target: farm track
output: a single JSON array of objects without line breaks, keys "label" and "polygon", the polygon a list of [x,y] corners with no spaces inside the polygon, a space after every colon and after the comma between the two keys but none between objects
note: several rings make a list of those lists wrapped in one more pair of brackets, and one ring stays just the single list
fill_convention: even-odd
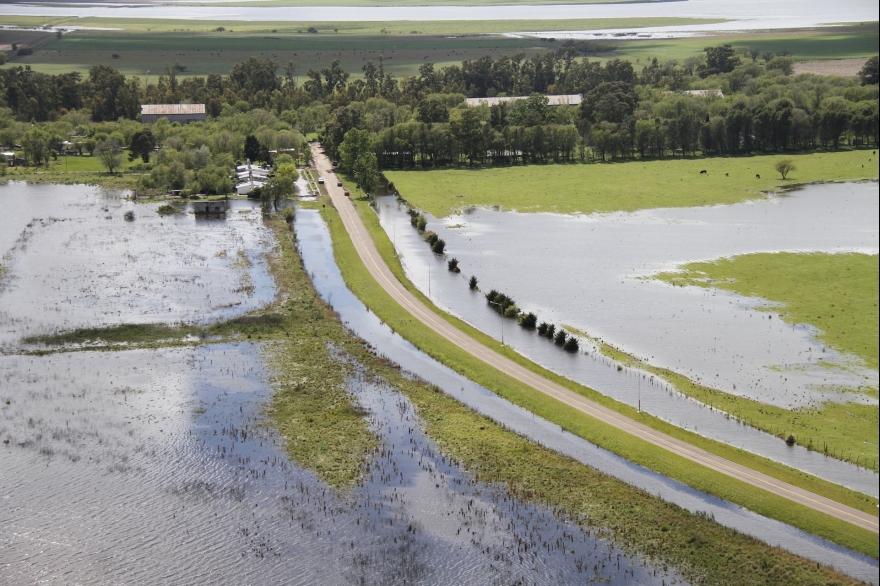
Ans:
[{"label": "farm track", "polygon": [[[569,406],[672,453],[735,479],[875,533],[879,533],[878,518],[784,482],[696,447],[651,428],[592,401],[533,372],[488,348],[447,322],[427,307],[400,283],[383,260],[349,198],[344,196],[343,188],[337,187],[334,180],[328,179],[325,187],[361,260],[373,277],[392,298],[416,319],[463,350],[494,368]],[[320,149],[314,149],[313,154],[319,175],[328,178],[335,178],[329,159]]]}]

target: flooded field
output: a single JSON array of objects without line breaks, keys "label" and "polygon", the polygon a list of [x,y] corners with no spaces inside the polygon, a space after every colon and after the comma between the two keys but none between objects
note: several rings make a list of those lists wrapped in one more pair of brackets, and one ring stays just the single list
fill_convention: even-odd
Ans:
[{"label": "flooded field", "polygon": [[[215,321],[274,300],[275,289],[264,260],[273,243],[251,202],[237,202],[224,219],[197,220],[190,215],[157,216],[154,204],[138,205],[95,188],[11,185],[0,189],[0,197],[14,213],[2,220],[18,237],[6,239],[0,324],[5,346],[0,359],[0,501],[0,583],[176,583],[393,584],[553,584],[595,580],[610,583],[683,584],[676,572],[620,550],[601,530],[578,527],[546,509],[511,499],[501,488],[474,481],[439,451],[422,432],[411,405],[398,393],[357,374],[347,385],[382,441],[361,484],[340,495],[286,457],[282,439],[268,428],[264,411],[272,392],[259,345],[242,342],[171,348],[21,354],[21,334],[137,322]],[[176,295],[182,298],[169,312],[158,308]],[[248,291],[231,288],[247,276],[252,279]],[[51,251],[64,250],[71,262],[56,261]],[[134,221],[123,220],[125,211],[134,211]]]},{"label": "flooded field", "polygon": [[[162,216],[156,213],[157,205],[139,205],[114,193],[87,186],[9,184],[0,187],[0,202],[5,212],[0,222],[0,260],[9,272],[0,285],[0,348],[24,338],[87,327],[93,328],[128,323],[204,323],[241,314],[274,301],[275,289],[264,257],[273,245],[268,231],[263,227],[257,202],[231,201],[232,210],[224,216],[210,217],[181,213]],[[125,219],[129,211],[134,219]]]},{"label": "flooded field", "polygon": [[[316,210],[300,210],[296,220],[297,238],[304,264],[321,296],[331,304],[349,328],[396,364],[443,389],[445,393],[478,412],[488,416],[513,431],[585,464],[693,512],[712,516],[717,522],[768,543],[830,566],[866,582],[876,582],[878,561],[845,549],[806,533],[701,492],[627,461],[576,436],[571,434],[500,397],[451,370],[420,351],[393,331],[371,312],[348,290],[334,261],[329,232]],[[867,490],[874,474],[848,466]],[[803,449],[801,455],[808,457],[810,453]],[[755,431],[745,427],[744,432]]]},{"label": "flooded field", "polygon": [[787,195],[737,205],[584,216],[528,214],[481,210],[440,220],[430,217],[427,225],[447,242],[447,256],[459,259],[460,275],[446,270],[446,259],[433,254],[410,224],[406,209],[392,197],[378,198],[379,221],[393,241],[410,279],[440,306],[498,339],[503,331],[505,343],[536,362],[625,403],[637,406],[676,424],[870,494],[878,495],[876,475],[801,449],[789,449],[773,437],[751,429],[678,394],[670,387],[636,371],[618,370],[616,363],[601,356],[592,344],[583,340],[587,354],[569,355],[507,319],[505,324],[487,305],[481,293],[468,290],[467,278],[475,274],[483,291],[495,288],[515,298],[520,308],[537,313],[540,320],[573,326],[661,367],[665,367],[720,390],[789,408],[832,400],[877,402],[869,397],[829,390],[829,385],[854,386],[877,384],[878,372],[859,367],[816,340],[809,326],[790,326],[753,309],[760,301],[712,290],[673,287],[650,279],[651,275],[693,261],[761,251],[853,251],[878,253],[878,203],[875,184],[835,184],[810,187]]}]

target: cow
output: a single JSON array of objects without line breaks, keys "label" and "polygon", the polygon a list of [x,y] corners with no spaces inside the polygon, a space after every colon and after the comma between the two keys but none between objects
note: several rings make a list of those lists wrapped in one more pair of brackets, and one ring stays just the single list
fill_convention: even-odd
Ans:
[{"label": "cow", "polygon": [[760,179],[760,175],[758,174],[756,174],[756,179]]},{"label": "cow", "polygon": [[728,177],[729,175],[729,173],[725,173],[725,177]]},{"label": "cow", "polygon": [[701,174],[707,174],[707,170],[702,170],[698,173]]}]

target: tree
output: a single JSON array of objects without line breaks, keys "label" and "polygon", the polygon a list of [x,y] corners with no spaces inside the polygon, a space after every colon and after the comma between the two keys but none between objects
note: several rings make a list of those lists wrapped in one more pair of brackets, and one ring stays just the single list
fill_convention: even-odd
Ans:
[{"label": "tree", "polygon": [[749,54],[751,58],[753,63],[756,62],[757,58],[758,57],[760,53],[760,49],[757,47],[751,47],[753,48],[749,48]]},{"label": "tree", "polygon": [[767,70],[778,70],[787,76],[792,74],[794,70],[794,61],[791,57],[785,56],[777,56],[767,62],[766,66]]},{"label": "tree", "polygon": [[132,161],[139,156],[144,163],[148,163],[151,155],[156,145],[156,141],[151,130],[147,129],[137,131],[133,134],[129,142],[129,160]]},{"label": "tree", "polygon": [[112,138],[108,138],[98,145],[95,152],[100,159],[102,165],[107,169],[110,174],[113,174],[114,170],[122,164],[122,153],[118,142]]},{"label": "tree", "polygon": [[254,135],[249,135],[245,137],[244,151],[244,155],[251,163],[255,163],[260,158],[262,149],[258,140]]},{"label": "tree", "polygon": [[781,174],[783,180],[785,180],[787,175],[791,172],[796,170],[794,163],[791,159],[782,159],[777,161],[775,165],[775,170]]},{"label": "tree", "polygon": [[718,47],[707,47],[703,49],[706,54],[706,64],[700,73],[700,77],[707,77],[715,74],[731,72],[740,62],[739,58],[729,43]]},{"label": "tree", "polygon": [[21,144],[26,158],[33,162],[36,166],[48,161],[51,142],[51,136],[41,128],[37,127],[33,127],[21,136]]},{"label": "tree", "polygon": [[291,164],[280,164],[274,176],[263,187],[260,195],[261,203],[267,207],[271,205],[276,212],[281,201],[293,194],[295,190],[294,182],[298,179],[299,174],[295,166]]},{"label": "tree", "polygon": [[343,170],[353,173],[358,160],[365,155],[371,152],[371,141],[369,131],[353,128],[345,133],[344,138],[338,149],[340,157],[340,165]]},{"label": "tree", "polygon": [[433,99],[422,99],[418,105],[417,120],[426,123],[439,123],[448,122],[449,118],[448,108],[441,101]]},{"label": "tree", "polygon": [[862,86],[863,85],[877,85],[880,81],[880,57],[874,56],[867,60],[865,64],[858,74]]}]

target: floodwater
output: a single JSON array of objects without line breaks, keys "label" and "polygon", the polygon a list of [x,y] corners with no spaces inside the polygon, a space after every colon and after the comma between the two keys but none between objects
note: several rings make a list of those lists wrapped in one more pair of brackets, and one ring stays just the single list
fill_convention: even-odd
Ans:
[{"label": "floodwater", "polygon": [[877,583],[878,562],[778,522],[766,518],[707,494],[697,491],[616,456],[510,403],[435,361],[395,333],[372,313],[348,290],[334,261],[329,233],[318,212],[313,210],[298,210],[295,226],[298,243],[305,267],[321,296],[331,304],[349,328],[374,347],[376,351],[422,379],[439,386],[449,395],[478,412],[486,415],[513,431],[612,476],[693,512],[700,512],[712,516],[719,523],[818,562],[829,565],[849,575],[868,582]]},{"label": "floodwater", "polygon": [[[231,200],[232,210],[224,216],[197,216],[187,212],[161,216],[156,211],[158,205],[138,205],[119,194],[86,186],[34,185],[11,183],[0,187],[0,203],[5,211],[0,221],[0,261],[9,271],[0,286],[0,348],[26,337],[90,327],[101,327],[127,323],[206,323],[238,315],[273,302],[276,292],[266,261],[266,254],[274,245],[270,232],[263,226],[258,202]],[[125,220],[125,213],[134,212],[134,220]]]},{"label": "floodwater", "polygon": [[89,17],[286,22],[317,22],[350,21],[376,22],[421,21],[535,20],[668,17],[718,19],[729,19],[726,23],[652,28],[647,30],[658,32],[665,30],[687,32],[718,30],[734,31],[814,27],[832,23],[869,21],[878,19],[876,7],[862,0],[846,0],[830,3],[813,0],[780,0],[773,2],[758,0],[732,0],[724,2],[713,0],[688,0],[677,2],[657,2],[573,5],[415,6],[410,7],[310,6],[291,8],[263,6],[212,6],[172,5],[146,2],[92,5],[21,2],[0,5],[0,15]]},{"label": "floodwater", "polygon": [[[615,362],[602,356],[589,340],[582,340],[582,353],[571,356],[535,333],[518,327],[514,320],[504,320],[486,304],[483,294],[468,290],[467,279],[475,274],[484,293],[492,288],[512,296],[523,310],[536,312],[540,320],[573,326],[659,366],[669,368],[715,388],[789,408],[832,400],[877,402],[861,394],[829,390],[826,385],[877,385],[878,373],[858,366],[817,341],[810,326],[788,326],[773,313],[754,310],[762,301],[710,289],[673,287],[646,277],[688,262],[763,251],[858,251],[878,254],[878,202],[875,183],[818,185],[785,195],[729,206],[645,210],[640,212],[570,216],[554,214],[522,214],[481,209],[439,220],[428,215],[428,226],[447,242],[446,258],[434,255],[411,224],[405,208],[391,196],[376,199],[380,222],[394,243],[410,279],[438,305],[498,339],[503,332],[504,342],[530,359],[602,393],[684,427],[877,497],[877,474],[801,448],[788,446],[777,438],[748,427],[711,408],[681,396],[668,384],[638,370],[618,370]],[[445,268],[448,257],[457,257],[462,272],[454,275]]]},{"label": "floodwater", "polygon": [[548,510],[511,500],[501,489],[473,482],[439,452],[421,432],[409,403],[396,392],[355,377],[349,385],[384,441],[363,484],[341,496],[286,459],[280,439],[265,427],[262,410],[271,395],[257,346],[244,343],[177,349],[68,353],[40,357],[2,356],[0,362],[4,378],[0,414],[0,456],[4,472],[0,480],[0,583],[109,583],[416,584],[556,584],[598,579],[613,584],[683,583],[673,571],[665,571],[615,548],[607,539],[555,518]]},{"label": "floodwater", "polygon": [[[173,348],[22,354],[21,331],[154,321],[152,309],[161,292],[183,296],[173,320],[215,321],[275,298],[271,276],[259,277],[273,243],[253,202],[235,202],[225,217],[198,220],[190,215],[156,216],[157,203],[137,205],[114,194],[86,187],[28,186],[11,184],[0,191],[8,212],[4,217],[4,263],[11,268],[2,280],[0,331],[7,341],[0,363],[0,583],[73,583],[478,584],[554,584],[596,580],[611,583],[684,584],[675,571],[619,549],[605,530],[578,527],[543,508],[513,500],[499,487],[475,482],[440,453],[420,429],[410,403],[396,392],[355,375],[347,384],[382,441],[362,484],[340,495],[285,457],[281,439],[267,427],[264,410],[272,391],[259,346],[244,342]],[[251,290],[231,292],[217,284],[237,282],[245,274],[253,277]],[[241,303],[215,308],[215,297],[225,295]],[[42,299],[26,307],[22,290]],[[70,262],[53,264],[52,247]],[[157,280],[146,286],[131,273]],[[48,314],[32,321],[27,309]],[[122,216],[133,209],[134,221]]]}]

